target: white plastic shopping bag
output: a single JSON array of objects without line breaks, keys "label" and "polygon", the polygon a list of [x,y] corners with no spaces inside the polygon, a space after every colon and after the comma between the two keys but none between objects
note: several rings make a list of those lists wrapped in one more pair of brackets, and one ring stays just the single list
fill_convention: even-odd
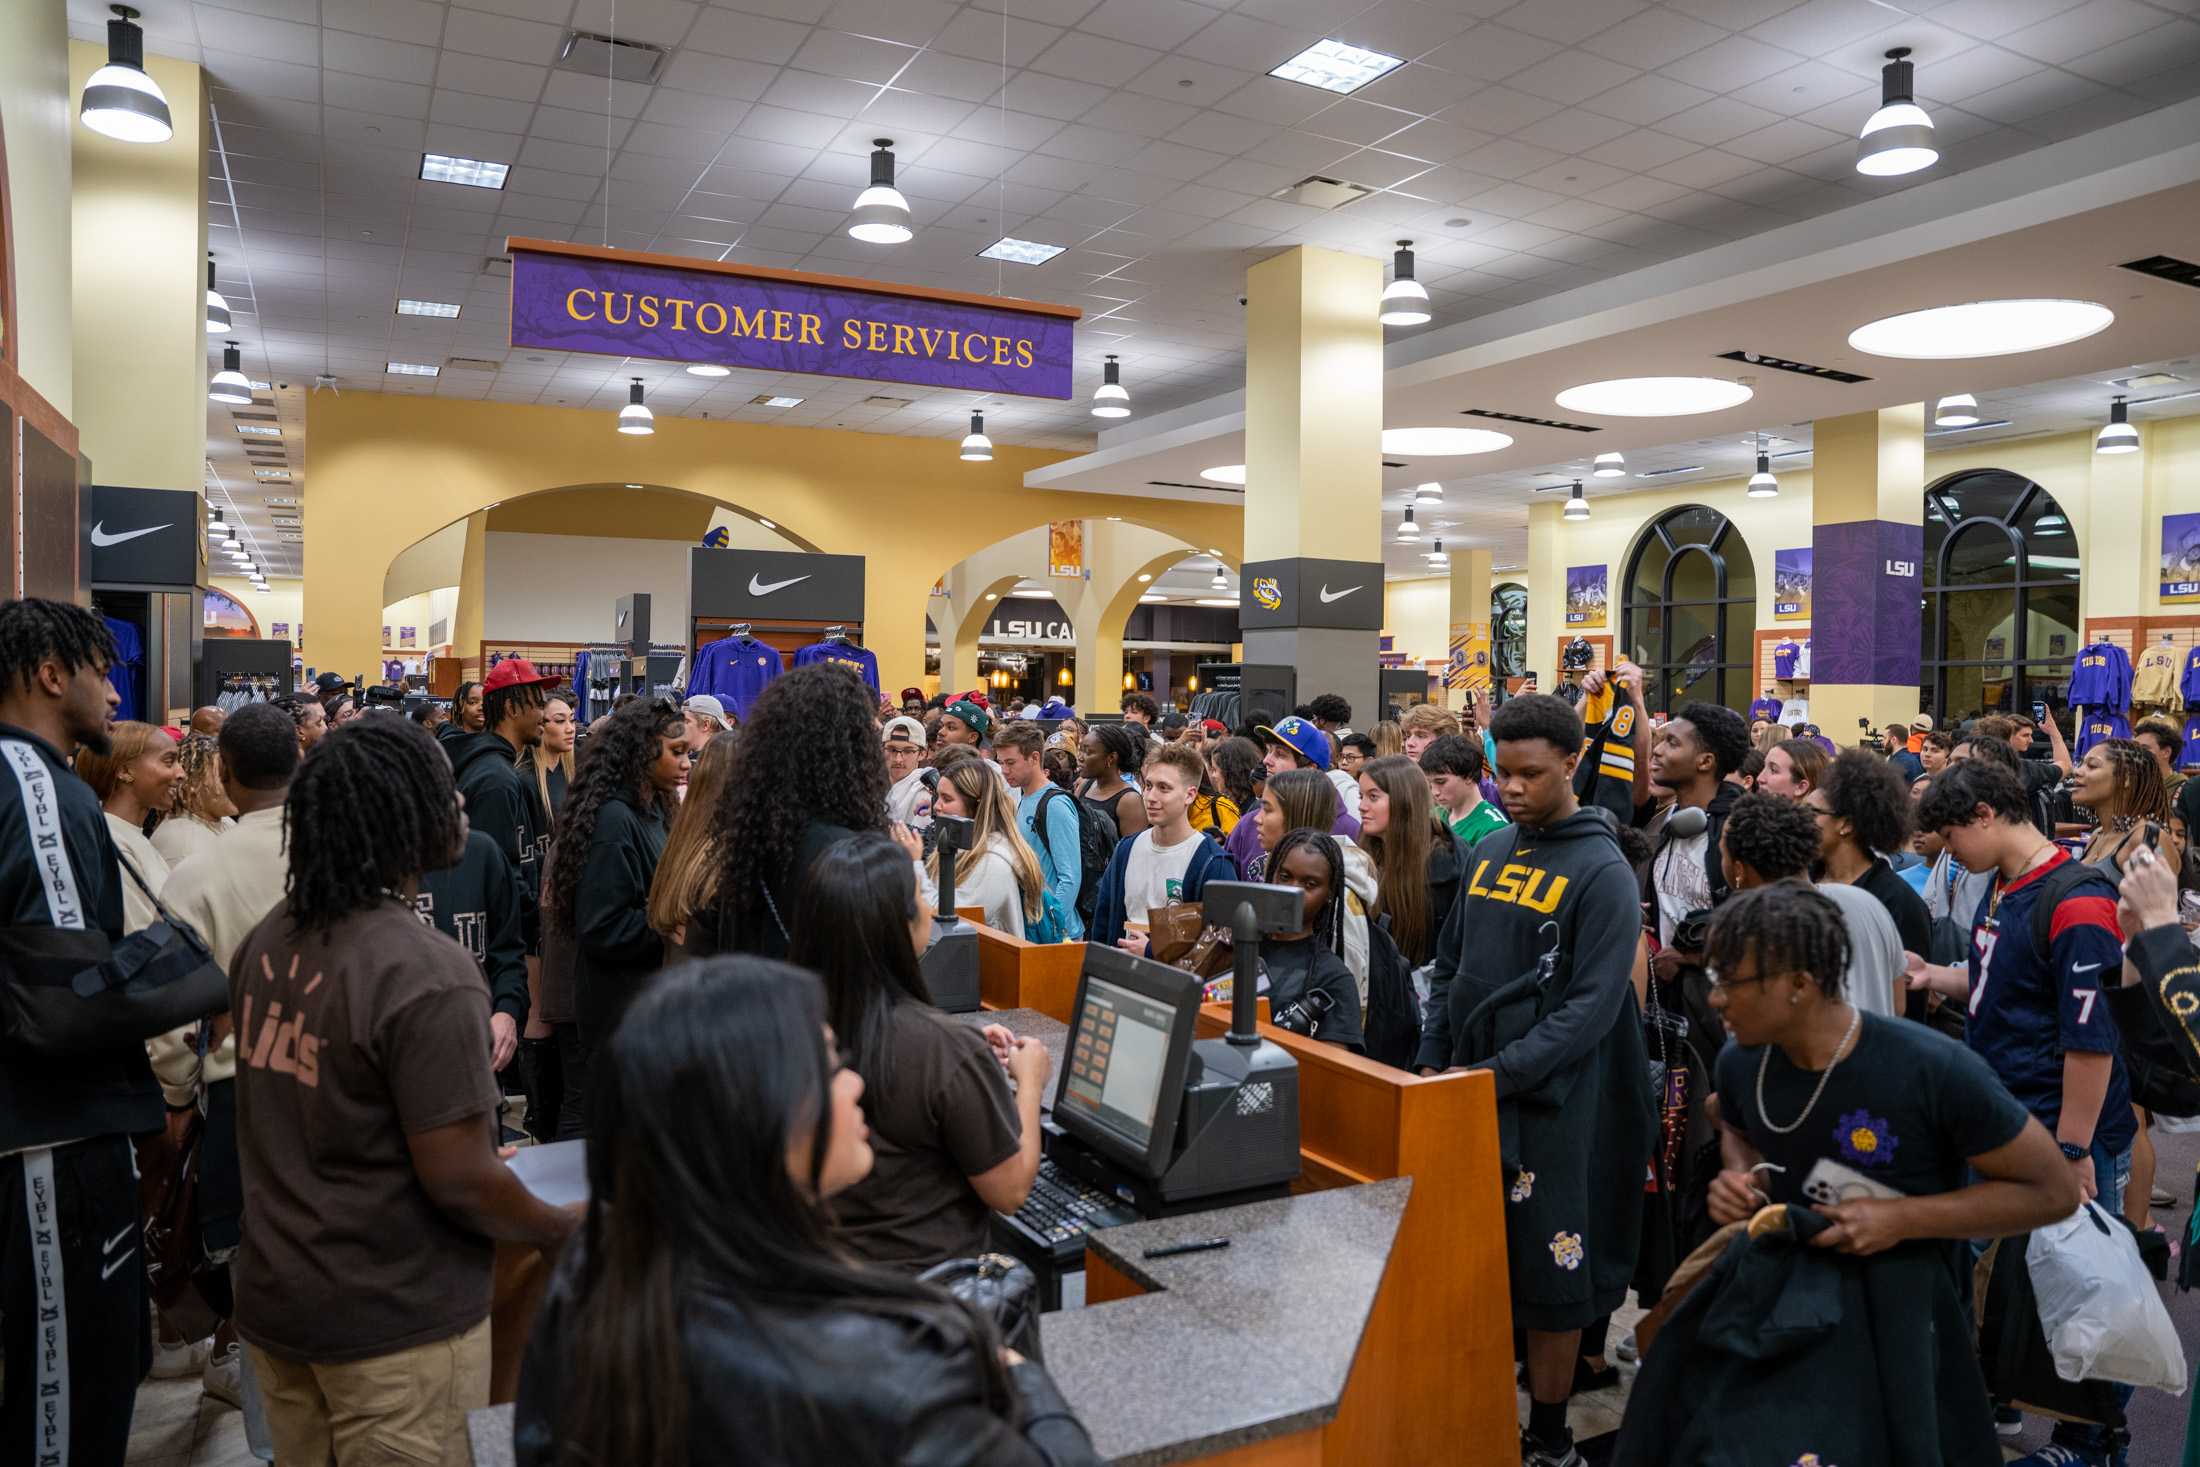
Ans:
[{"label": "white plastic shopping bag", "polygon": [[2058,1374],[2067,1381],[2102,1380],[2182,1394],[2188,1379],[2181,1346],[2154,1280],[2145,1267],[2129,1229],[2105,1215],[2094,1202],[2085,1202],[2069,1219],[2034,1230],[2025,1253],[2043,1331]]}]

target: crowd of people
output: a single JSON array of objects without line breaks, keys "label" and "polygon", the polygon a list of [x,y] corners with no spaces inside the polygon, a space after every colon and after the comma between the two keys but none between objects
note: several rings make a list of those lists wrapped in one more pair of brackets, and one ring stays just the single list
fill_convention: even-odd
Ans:
[{"label": "crowd of people", "polygon": [[[1839,750],[1701,702],[1653,720],[1632,665],[1461,712],[1423,704],[1361,730],[1336,694],[1237,730],[1126,694],[1115,718],[993,705],[980,691],[882,701],[838,664],[793,668],[735,720],[716,698],[630,697],[583,729],[553,679],[514,657],[417,715],[360,706],[337,684],[168,729],[112,719],[114,650],[99,619],[71,605],[24,599],[0,605],[0,859],[11,987],[51,967],[52,932],[83,934],[103,971],[192,942],[228,978],[229,1007],[213,1019],[58,1053],[0,1022],[0,1330],[6,1337],[4,1460],[119,1463],[140,1378],[198,1374],[209,1397],[248,1408],[280,1463],[466,1462],[465,1411],[488,1403],[494,1246],[539,1247],[558,1260],[520,1371],[514,1449],[524,1464],[773,1460],[1089,1463],[1092,1444],[1041,1365],[1002,1346],[991,1320],[919,1276],[985,1250],[989,1217],[1021,1206],[1038,1175],[1046,1048],[936,1011],[922,970],[945,885],[988,926],[1032,942],[1094,941],[1157,957],[1161,918],[1215,881],[1275,881],[1304,892],[1301,926],[1262,945],[1262,992],[1321,1041],[1424,1075],[1490,1070],[1499,1105],[1511,1304],[1527,1393],[1526,1467],[1580,1467],[1565,1409],[1639,1350],[1609,1326],[1629,1292],[1684,1321],[1705,1256],[1770,1205],[1810,1206],[1825,1226],[1811,1242],[1857,1260],[1930,1257],[1923,1304],[1969,1300],[1969,1247],[2066,1218],[2083,1197],[2157,1232],[2149,1127],[2104,990],[2159,974],[2197,788],[2166,767],[2181,744],[2147,724],[2072,761],[2058,733],[1998,718],[1889,728],[1882,747]],[[2017,1423],[1961,1340],[1937,1339],[1947,1459]],[[504,1163],[508,1143],[587,1139],[588,1203],[547,1206]],[[2034,1467],[2103,1467],[2125,1460],[2117,1426],[2065,1421]],[[141,1214],[140,1176],[190,1179],[188,1222]]]}]

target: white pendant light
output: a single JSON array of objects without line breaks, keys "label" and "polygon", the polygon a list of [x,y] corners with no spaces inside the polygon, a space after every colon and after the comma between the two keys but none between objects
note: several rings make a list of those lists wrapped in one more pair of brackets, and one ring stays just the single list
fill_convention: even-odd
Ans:
[{"label": "white pendant light", "polygon": [[1974,394],[1966,392],[1941,397],[1937,402],[1934,411],[1934,427],[1943,428],[1972,426],[1981,421],[1978,402]]},{"label": "white pendant light", "polygon": [[2118,454],[2134,452],[2140,447],[2139,434],[2127,419],[2126,397],[2119,395],[2113,399],[2109,422],[2100,429],[2096,437],[2096,452],[2100,454]]},{"label": "white pendant light", "polygon": [[1431,568],[1441,569],[1449,567],[1449,558],[1443,548],[1443,542],[1439,538],[1433,541],[1433,547],[1426,558]]},{"label": "white pendant light", "polygon": [[1109,418],[1122,418],[1130,416],[1129,395],[1119,382],[1119,364],[1117,355],[1108,354],[1104,363],[1104,382],[1095,390],[1091,412],[1094,417]]},{"label": "white pendant light", "polygon": [[1440,484],[1432,481],[1422,483],[1416,486],[1412,503],[1416,505],[1442,505],[1443,495]]},{"label": "white pendant light", "polygon": [[1575,480],[1572,485],[1572,492],[1564,507],[1562,518],[1572,521],[1586,521],[1590,516],[1590,510],[1582,489],[1581,481]]},{"label": "white pendant light", "polygon": [[1227,579],[1224,567],[1218,562],[1215,567],[1210,583],[1211,589],[1219,592],[1227,590]]},{"label": "white pendant light", "polygon": [[892,139],[874,139],[870,184],[857,198],[848,232],[855,239],[869,243],[898,244],[912,238],[911,212],[907,201],[895,186],[895,164]]},{"label": "white pendant light", "polygon": [[1393,277],[1382,293],[1380,320],[1386,326],[1422,325],[1431,319],[1428,291],[1414,278],[1415,264],[1410,240],[1400,240],[1394,258]]},{"label": "white pendant light", "polygon": [[218,507],[208,506],[208,526],[210,534],[218,530],[223,522],[224,512]]},{"label": "white pendant light", "polygon": [[1914,99],[1913,64],[1906,59],[1912,52],[1909,47],[1897,47],[1886,52],[1887,63],[1882,72],[1882,104],[1867,121],[1860,135],[1856,171],[1867,176],[1886,177],[1906,175],[1932,166],[1939,158],[1933,123]]},{"label": "white pendant light", "polygon": [[1416,521],[1413,507],[1409,504],[1404,511],[1404,516],[1397,532],[1396,538],[1400,542],[1417,542],[1421,535]]},{"label": "white pendant light", "polygon": [[226,404],[248,404],[252,401],[250,380],[241,372],[241,355],[238,343],[231,341],[225,343],[222,368],[210,379],[209,400]]},{"label": "white pendant light", "polygon": [[241,550],[241,543],[233,533],[226,533],[218,545],[226,552],[237,552]]},{"label": "white pendant light", "polygon": [[1746,487],[1746,496],[1752,498],[1764,498],[1777,497],[1780,491],[1777,480],[1769,469],[1769,460],[1760,434],[1757,445],[1756,468]]},{"label": "white pendant light", "polygon": [[140,12],[120,4],[109,7],[117,18],[108,22],[109,59],[87,79],[80,105],[80,119],[92,130],[124,143],[163,143],[174,135],[168,102],[155,81],[143,69],[143,31],[133,23]]},{"label": "white pendant light", "polygon": [[654,432],[654,414],[644,403],[644,390],[642,378],[631,378],[629,403],[620,410],[618,417],[618,432],[630,435],[648,435]]},{"label": "white pendant light", "polygon": [[221,335],[232,329],[232,319],[229,305],[215,286],[215,259],[210,251],[207,258],[206,330],[209,335]]},{"label": "white pendant light", "polygon": [[963,461],[978,462],[990,462],[993,458],[993,444],[984,431],[982,411],[974,411],[971,416],[970,431],[960,443],[960,457]]},{"label": "white pendant light", "polygon": [[1598,454],[1594,462],[1592,476],[1602,478],[1623,477],[1626,471],[1623,455],[1616,451]]}]

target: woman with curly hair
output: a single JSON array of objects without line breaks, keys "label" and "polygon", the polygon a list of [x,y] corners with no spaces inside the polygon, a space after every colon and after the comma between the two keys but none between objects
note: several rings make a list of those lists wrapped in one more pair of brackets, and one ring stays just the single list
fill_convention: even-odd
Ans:
[{"label": "woman with curly hair", "polygon": [[177,748],[182,773],[171,814],[159,824],[152,836],[152,843],[173,870],[188,858],[211,849],[230,826],[237,811],[224,790],[217,739],[207,734],[188,734]]},{"label": "woman with curly hair", "polygon": [[914,857],[922,853],[922,841],[902,827],[890,827],[886,813],[887,769],[868,691],[842,668],[817,664],[793,669],[764,688],[741,729],[741,777],[729,784],[718,802],[714,836],[721,858],[713,911],[690,923],[683,949],[692,957],[727,951],[785,958],[803,882],[818,854],[835,842],[861,830],[888,832]]},{"label": "woman with curly hair", "polygon": [[[589,754],[569,792],[557,841],[558,855],[542,899],[546,931],[572,943],[575,1013],[584,1055],[601,1045],[638,991],[643,978],[663,964],[663,943],[648,921],[648,897],[688,769],[687,724],[683,710],[670,699],[646,699],[627,706],[591,737]],[[566,1103],[575,1107],[580,1087],[569,1067],[566,1077]]]}]

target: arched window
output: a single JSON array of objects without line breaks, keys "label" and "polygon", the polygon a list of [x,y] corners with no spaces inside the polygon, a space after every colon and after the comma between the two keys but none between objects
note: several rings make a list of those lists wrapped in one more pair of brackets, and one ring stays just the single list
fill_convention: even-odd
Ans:
[{"label": "arched window", "polygon": [[1491,606],[1492,668],[1494,680],[1501,685],[1506,679],[1523,676],[1526,671],[1527,589],[1516,583],[1503,583],[1492,587]]},{"label": "arched window", "polygon": [[2073,528],[2051,495],[2039,485],[2007,470],[1987,469],[1958,473],[1926,489],[1921,696],[1926,706],[1951,719],[1980,712],[2027,711],[2035,699],[2059,702],[2083,637],[2079,593],[2080,560]]},{"label": "arched window", "polygon": [[1745,542],[1724,515],[1702,506],[1685,506],[1663,515],[1645,530],[1626,565],[1620,646],[1645,670],[1645,705],[1653,711],[1673,712],[1689,701],[1715,702],[1742,710],[1750,702],[1756,602],[1753,561]]}]

